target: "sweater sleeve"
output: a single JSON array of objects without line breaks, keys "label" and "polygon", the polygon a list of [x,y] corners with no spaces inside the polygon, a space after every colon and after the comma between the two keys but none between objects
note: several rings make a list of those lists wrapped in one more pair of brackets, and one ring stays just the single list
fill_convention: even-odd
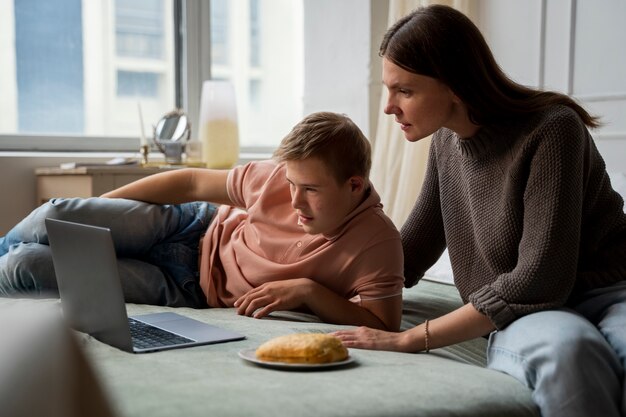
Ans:
[{"label": "sweater sleeve", "polygon": [[422,188],[413,208],[401,229],[401,234],[404,256],[404,263],[405,287],[409,288],[415,285],[423,276],[427,269],[431,267],[438,259],[445,249],[445,239],[439,194],[438,174],[436,164],[435,138],[434,137],[430,147],[427,168]]},{"label": "sweater sleeve", "polygon": [[528,155],[527,178],[523,196],[523,229],[518,248],[517,264],[511,271],[499,275],[493,283],[484,286],[470,295],[469,300],[481,312],[487,315],[499,330],[518,317],[538,311],[562,306],[566,302],[575,283],[580,241],[585,162],[585,156],[589,149],[590,138],[584,125],[573,111],[566,109],[560,111],[533,132],[526,142],[523,152]]}]

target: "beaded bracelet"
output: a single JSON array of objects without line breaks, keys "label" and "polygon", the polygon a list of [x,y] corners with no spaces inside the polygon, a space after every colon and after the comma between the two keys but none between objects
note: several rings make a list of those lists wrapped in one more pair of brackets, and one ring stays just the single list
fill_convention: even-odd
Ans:
[{"label": "beaded bracelet", "polygon": [[425,325],[424,329],[425,351],[425,353],[428,353],[430,349],[429,348],[429,320],[425,320],[424,325]]}]

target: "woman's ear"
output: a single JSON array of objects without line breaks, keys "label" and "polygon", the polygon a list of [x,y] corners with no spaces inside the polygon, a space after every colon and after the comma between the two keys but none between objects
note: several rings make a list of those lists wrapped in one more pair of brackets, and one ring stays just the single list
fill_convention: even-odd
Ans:
[{"label": "woman's ear", "polygon": [[451,89],[450,92],[452,96],[452,100],[454,104],[461,104],[463,103],[461,99],[454,93],[453,93]]}]

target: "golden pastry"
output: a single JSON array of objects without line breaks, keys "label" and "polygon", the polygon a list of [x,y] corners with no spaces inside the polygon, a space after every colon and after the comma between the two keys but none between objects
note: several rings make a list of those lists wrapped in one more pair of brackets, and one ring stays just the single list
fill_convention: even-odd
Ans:
[{"label": "golden pastry", "polygon": [[348,352],[340,340],[336,337],[329,334],[311,333],[301,333],[282,336],[274,338],[264,343],[256,349],[256,357],[261,360],[272,362],[297,363],[305,363],[316,364],[336,362],[344,360],[348,358]]}]

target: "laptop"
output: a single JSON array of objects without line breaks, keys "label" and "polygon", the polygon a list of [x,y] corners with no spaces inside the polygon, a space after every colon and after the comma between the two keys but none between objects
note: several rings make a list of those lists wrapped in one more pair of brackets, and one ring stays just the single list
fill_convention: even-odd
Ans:
[{"label": "laptop", "polygon": [[173,312],[164,312],[128,317],[117,264],[117,258],[110,230],[106,228],[47,218],[45,220],[61,302],[64,317],[72,328],[90,335],[103,342],[128,352],[141,353],[246,339],[244,335],[195,320]]}]

